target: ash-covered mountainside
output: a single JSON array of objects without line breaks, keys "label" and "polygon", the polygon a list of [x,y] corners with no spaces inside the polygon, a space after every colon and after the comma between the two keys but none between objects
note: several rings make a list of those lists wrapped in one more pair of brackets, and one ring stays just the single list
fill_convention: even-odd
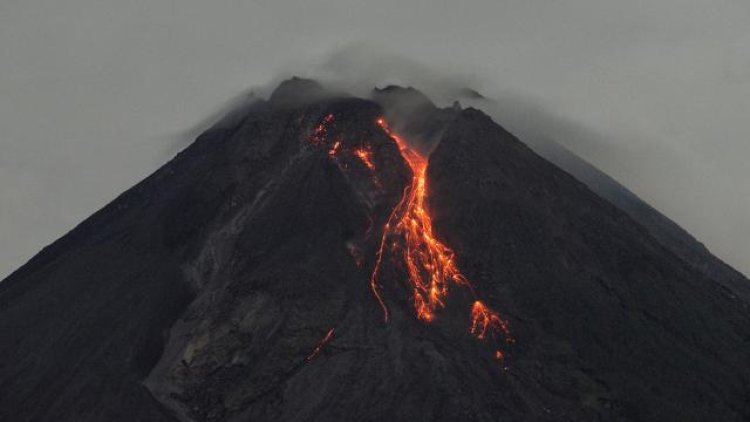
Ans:
[{"label": "ash-covered mountainside", "polygon": [[591,164],[554,141],[544,139],[540,139],[529,145],[543,157],[571,174],[605,199],[625,212],[642,225],[661,243],[688,263],[717,281],[725,285],[746,301],[750,300],[750,284],[745,276],[712,254],[707,248],[684,229],[651,206],[618,182]]},{"label": "ash-covered mountainside", "polygon": [[370,100],[328,93],[312,80],[293,79],[282,83],[267,101],[258,101],[223,119],[170,162],[44,250],[0,284],[0,421],[249,421],[748,420],[750,416],[750,311],[745,298],[727,287],[748,281],[739,275],[705,270],[568,174],[543,159],[477,109],[438,108],[419,91],[391,86],[374,92]]}]

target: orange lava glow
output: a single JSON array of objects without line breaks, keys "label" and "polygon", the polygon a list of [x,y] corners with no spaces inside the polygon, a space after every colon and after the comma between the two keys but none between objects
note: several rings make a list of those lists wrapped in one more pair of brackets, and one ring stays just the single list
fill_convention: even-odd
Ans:
[{"label": "orange lava glow", "polygon": [[[436,311],[445,306],[449,288],[452,284],[469,288],[473,294],[474,289],[457,267],[453,250],[437,238],[433,231],[432,219],[426,204],[428,195],[426,175],[428,159],[409,147],[405,141],[392,131],[384,119],[379,117],[377,124],[396,142],[403,157],[412,170],[412,180],[387,221],[376,257],[376,263],[370,280],[371,288],[384,311],[386,321],[388,321],[388,311],[378,289],[377,276],[386,249],[396,255],[400,253],[407,269],[409,285],[413,293],[413,305],[418,319],[429,322],[436,318]],[[511,340],[509,323],[477,299],[473,305],[471,315],[472,322],[470,333],[479,339],[485,339],[489,331],[496,335],[501,334],[506,341]]]},{"label": "orange lava glow", "polygon": [[337,152],[338,152],[341,146],[341,141],[336,141],[332,146],[328,152],[329,156],[335,156]]},{"label": "orange lava glow", "polygon": [[[375,262],[370,279],[370,289],[383,310],[385,321],[389,322],[389,310],[379,289],[378,274],[385,256],[403,261],[407,274],[407,285],[411,292],[411,298],[416,317],[420,320],[430,322],[435,320],[440,309],[445,307],[450,287],[459,286],[467,288],[475,298],[471,311],[471,323],[469,333],[480,340],[504,341],[508,344],[513,343],[509,323],[477,298],[474,288],[457,266],[455,252],[434,235],[432,218],[427,205],[428,192],[427,181],[428,156],[421,154],[413,149],[389,127],[385,119],[380,118],[375,122],[397,145],[401,155],[412,171],[412,178],[387,219],[375,258]],[[328,156],[344,169],[349,168],[339,162],[340,153],[353,154],[369,169],[376,188],[381,189],[371,148],[367,143],[353,150],[345,148],[341,139],[330,139],[330,126],[334,121],[334,115],[329,113],[324,116],[314,128],[307,141],[316,146],[328,146]],[[316,357],[335,334],[332,327],[313,352],[307,357],[308,361]],[[363,265],[362,253],[354,243],[346,244],[358,267]],[[497,349],[494,354],[497,360],[505,360],[506,352],[502,349]],[[372,220],[367,232],[372,229]]]},{"label": "orange lava glow", "polygon": [[494,311],[488,308],[485,304],[478,300],[476,300],[472,306],[471,315],[472,322],[470,332],[479,339],[484,339],[488,333],[488,331],[494,333],[502,333],[507,342],[511,340],[510,331],[508,322],[504,320]]},{"label": "orange lava glow", "polygon": [[314,129],[312,135],[308,138],[309,142],[315,145],[320,145],[325,143],[328,130],[328,126],[334,121],[334,115],[330,113],[323,117],[323,118],[320,122]]},{"label": "orange lava glow", "polygon": [[333,337],[335,328],[331,328],[327,333],[325,337],[322,339],[318,345],[313,351],[305,360],[309,361],[315,358],[320,353],[322,349],[332,338]]},{"label": "orange lava glow", "polygon": [[448,286],[451,282],[461,285],[467,285],[467,281],[457,268],[453,251],[433,235],[432,221],[429,213],[425,206],[427,195],[426,177],[427,159],[413,150],[397,135],[392,132],[382,117],[377,123],[396,141],[403,157],[411,168],[413,175],[410,187],[397,207],[399,215],[397,220],[387,225],[383,240],[389,235],[404,239],[402,250],[403,259],[406,265],[413,294],[413,300],[417,318],[426,321],[435,320],[435,310],[444,306],[448,290]]},{"label": "orange lava glow", "polygon": [[354,154],[372,171],[374,171],[375,167],[372,160],[372,154],[371,150],[367,147],[362,147],[364,148],[359,148],[354,150]]}]

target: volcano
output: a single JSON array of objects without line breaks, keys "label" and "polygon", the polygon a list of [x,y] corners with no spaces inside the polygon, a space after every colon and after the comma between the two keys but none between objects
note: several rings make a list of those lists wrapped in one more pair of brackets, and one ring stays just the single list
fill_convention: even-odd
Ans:
[{"label": "volcano", "polygon": [[610,188],[604,195],[600,175],[581,181],[540,156],[481,111],[456,104],[441,109],[416,89],[388,86],[362,98],[329,92],[314,81],[296,78],[283,82],[267,100],[255,100],[223,118],[163,167],[39,253],[0,284],[0,421],[383,421],[750,420],[750,312],[747,279],[718,260],[681,229],[643,203]]}]

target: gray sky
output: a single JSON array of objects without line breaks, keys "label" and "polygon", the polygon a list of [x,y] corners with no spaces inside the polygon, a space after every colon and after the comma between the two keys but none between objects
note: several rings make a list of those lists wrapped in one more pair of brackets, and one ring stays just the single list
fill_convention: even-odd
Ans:
[{"label": "gray sky", "polygon": [[[750,3],[745,0],[486,0],[482,1],[398,0],[205,1],[187,0],[0,0],[0,279],[38,251],[170,158],[186,141],[187,134],[229,100],[250,87],[268,84],[290,74],[339,78],[351,86],[391,82],[414,85],[436,95],[438,86],[469,84],[492,97],[517,100],[530,112],[523,119],[496,117],[502,125],[520,132],[538,126],[536,135],[552,137],[615,177],[699,238],[722,259],[750,274],[750,95]],[[545,115],[589,135],[579,137],[543,120]]]}]

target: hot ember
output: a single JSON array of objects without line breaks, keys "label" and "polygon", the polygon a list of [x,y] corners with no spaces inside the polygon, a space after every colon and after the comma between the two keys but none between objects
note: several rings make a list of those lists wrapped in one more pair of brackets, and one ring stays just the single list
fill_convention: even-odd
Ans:
[{"label": "hot ember", "polygon": [[354,154],[372,171],[374,171],[375,167],[372,161],[372,153],[369,147],[363,147],[354,150]]}]

